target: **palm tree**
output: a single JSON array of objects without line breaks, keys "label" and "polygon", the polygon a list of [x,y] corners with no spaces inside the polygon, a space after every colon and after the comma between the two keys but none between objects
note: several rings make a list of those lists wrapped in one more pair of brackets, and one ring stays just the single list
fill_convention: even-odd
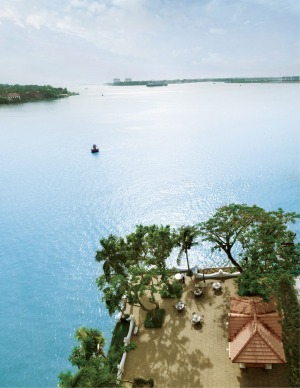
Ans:
[{"label": "palm tree", "polygon": [[177,265],[180,265],[182,256],[185,253],[188,269],[190,272],[190,267],[189,263],[188,252],[192,247],[198,245],[199,243],[196,239],[200,234],[200,232],[196,225],[192,226],[188,225],[182,225],[178,230],[176,241],[178,247],[179,245],[180,249],[177,260]]},{"label": "palm tree", "polygon": [[81,346],[87,360],[94,354],[96,356],[102,355],[105,359],[106,357],[104,353],[103,348],[105,344],[105,340],[102,334],[99,330],[91,328],[81,327],[75,331],[75,337],[81,344]]},{"label": "palm tree", "polygon": [[107,238],[101,238],[100,242],[102,249],[97,251],[96,254],[95,259],[99,262],[103,261],[103,270],[106,280],[109,281],[112,275],[117,274],[124,274],[124,268],[126,260],[125,243],[123,239],[110,234]]}]

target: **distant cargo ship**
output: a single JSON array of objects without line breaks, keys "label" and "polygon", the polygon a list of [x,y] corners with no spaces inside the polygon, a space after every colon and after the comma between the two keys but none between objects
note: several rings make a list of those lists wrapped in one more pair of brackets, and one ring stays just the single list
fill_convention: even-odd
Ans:
[{"label": "distant cargo ship", "polygon": [[147,83],[146,86],[149,87],[165,86],[169,86],[168,85],[166,81],[151,81]]}]

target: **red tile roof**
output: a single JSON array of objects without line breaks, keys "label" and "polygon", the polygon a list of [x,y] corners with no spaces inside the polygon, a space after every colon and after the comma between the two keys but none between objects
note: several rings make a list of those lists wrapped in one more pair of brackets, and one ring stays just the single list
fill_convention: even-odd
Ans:
[{"label": "red tile roof", "polygon": [[279,324],[280,317],[276,310],[274,301],[267,303],[263,302],[261,298],[255,297],[253,298],[231,298],[230,307],[228,331],[229,341],[229,358],[234,362],[249,364],[263,364],[286,363],[282,342],[282,332],[280,322]]}]

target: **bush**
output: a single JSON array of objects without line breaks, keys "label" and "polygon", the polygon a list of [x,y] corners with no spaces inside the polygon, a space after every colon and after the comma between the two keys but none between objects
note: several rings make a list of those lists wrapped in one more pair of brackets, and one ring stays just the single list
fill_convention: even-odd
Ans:
[{"label": "bush", "polygon": [[161,328],[164,322],[165,316],[165,310],[163,309],[157,309],[155,310],[149,311],[147,312],[144,324],[145,329],[146,328]]},{"label": "bush", "polygon": [[113,334],[110,346],[108,352],[107,357],[109,360],[110,367],[113,372],[117,373],[117,367],[121,360],[124,349],[124,337],[126,337],[128,333],[130,324],[129,322],[125,320],[126,321],[121,321],[117,323],[113,332]]},{"label": "bush", "polygon": [[274,271],[266,274],[262,274],[261,272],[254,269],[248,269],[243,271],[241,275],[238,278],[238,294],[241,296],[261,296],[265,302],[269,302],[272,295],[274,291],[274,286],[277,279],[278,274]]},{"label": "bush", "polygon": [[173,283],[165,284],[164,284],[162,288],[161,295],[162,298],[175,298],[180,299],[182,295],[182,286],[180,283],[176,282]]},{"label": "bush", "polygon": [[300,340],[300,322],[299,324],[300,310],[299,303],[297,299],[296,291],[293,286],[293,281],[288,274],[285,274],[280,277],[278,281],[277,294],[278,303],[279,307],[283,313],[282,328],[282,337],[287,363],[289,381],[292,387],[300,387],[300,350],[299,346]]},{"label": "bush", "polygon": [[154,383],[153,379],[148,379],[148,380],[141,378],[135,378],[133,382],[132,388],[140,388],[147,387],[151,388],[154,387]]}]

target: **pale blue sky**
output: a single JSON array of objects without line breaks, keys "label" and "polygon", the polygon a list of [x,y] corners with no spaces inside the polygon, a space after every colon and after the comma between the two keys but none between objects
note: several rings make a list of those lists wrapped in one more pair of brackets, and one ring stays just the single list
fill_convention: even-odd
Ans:
[{"label": "pale blue sky", "polygon": [[246,76],[267,76],[300,75],[299,41],[300,0],[0,0],[0,83],[40,83],[44,84],[89,83],[101,83],[110,82],[116,77],[123,79],[130,76],[133,80]]}]

